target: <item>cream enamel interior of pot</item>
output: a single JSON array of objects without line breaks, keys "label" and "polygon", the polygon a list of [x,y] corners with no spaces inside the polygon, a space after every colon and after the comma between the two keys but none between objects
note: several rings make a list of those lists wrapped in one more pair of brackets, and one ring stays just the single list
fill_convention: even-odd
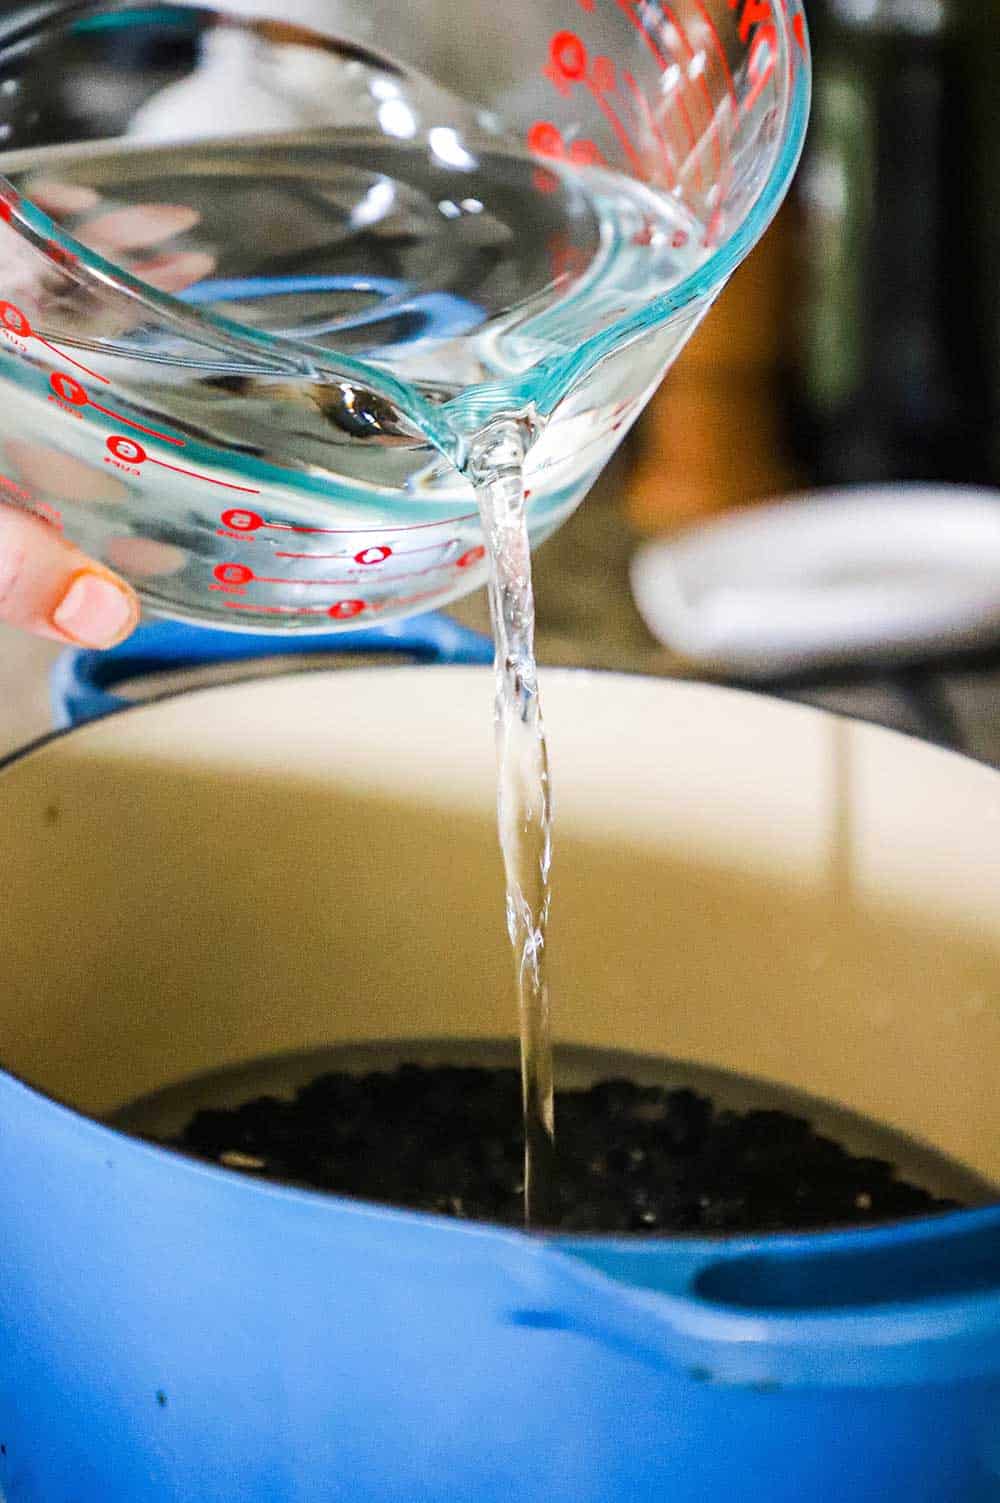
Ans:
[{"label": "cream enamel interior of pot", "polygon": [[[47,744],[0,775],[5,894],[0,990],[0,1056],[5,1067],[44,1091],[96,1115],[179,1078],[270,1053],[372,1038],[511,1035],[515,1023],[495,825],[490,673],[486,670],[394,668],[302,674],[200,691],[146,706]],[[809,710],[717,689],[549,670],[542,682],[553,762],[558,831],[550,967],[559,1039],[666,1055],[773,1079],[835,1100],[921,1138],[1000,1181],[1000,774],[943,751]]]}]

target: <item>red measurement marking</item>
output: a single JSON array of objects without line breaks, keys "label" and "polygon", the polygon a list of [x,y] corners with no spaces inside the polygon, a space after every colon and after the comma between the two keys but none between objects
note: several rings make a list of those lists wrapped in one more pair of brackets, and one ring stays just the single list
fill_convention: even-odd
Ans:
[{"label": "red measurement marking", "polygon": [[30,338],[34,332],[28,319],[17,306],[5,301],[0,301],[0,321],[7,330],[24,339]]},{"label": "red measurement marking", "polygon": [[640,36],[663,72],[670,66],[669,60],[658,46],[655,40],[649,33],[634,6],[633,0],[616,0],[617,5]]},{"label": "red measurement marking", "polygon": [[[256,582],[280,585],[295,585],[305,587],[338,587],[357,583],[355,578],[321,578],[311,579],[264,576],[255,573],[252,577]],[[393,583],[405,579],[424,576],[437,571],[443,567],[443,563],[439,562],[427,568],[396,573],[392,575]]]},{"label": "red measurement marking", "polygon": [[252,488],[235,485],[195,472],[172,465],[150,456],[142,446],[130,438],[115,434],[106,440],[106,447],[115,458],[130,465],[137,466],[147,461],[169,470],[232,489],[249,492]]},{"label": "red measurement marking", "polygon": [[[540,155],[555,159],[566,159],[579,166],[602,164],[607,165],[606,160],[598,147],[592,140],[581,138],[573,142],[567,149],[561,131],[551,122],[537,121],[528,129],[527,140],[529,149]],[[535,186],[540,192],[551,192],[558,185],[557,180],[549,174],[535,173]]]},{"label": "red measurement marking", "polygon": [[[697,83],[706,105],[710,133],[713,141],[717,173],[722,174],[722,161],[719,137],[712,99],[703,72],[697,75]],[[696,55],[685,31],[677,20],[669,5],[663,5],[663,11],[680,40],[687,58],[693,66],[696,62]]]},{"label": "red measurement marking", "polygon": [[623,427],[630,408],[633,404],[627,402],[619,404],[611,415],[616,419],[612,425],[612,432],[618,432]]},{"label": "red measurement marking", "polygon": [[727,88],[733,107],[735,121],[739,116],[739,106],[732,75],[728,61],[718,30],[705,6],[701,0],[693,0],[705,23],[711,36],[725,77]]},{"label": "red measurement marking", "polygon": [[[353,555],[342,553],[295,552],[275,549],[273,556],[277,558],[302,559],[316,559],[323,560],[348,558]],[[450,539],[445,543],[435,543],[414,549],[399,550],[386,548],[386,554],[392,553],[397,557],[402,557],[429,551],[436,551],[449,547],[458,540]],[[354,555],[355,562],[366,562],[358,555]]]},{"label": "red measurement marking", "polygon": [[801,51],[805,52],[806,48],[806,42],[804,18],[801,12],[797,12],[794,16],[793,21],[793,29],[796,40]]},{"label": "red measurement marking", "polygon": [[221,515],[220,520],[225,527],[240,531],[254,531],[266,525],[263,518],[255,512],[239,509],[225,510]]},{"label": "red measurement marking", "polygon": [[465,552],[460,558],[456,560],[455,567],[462,569],[466,568],[478,562],[484,558],[485,554],[485,548],[481,545],[477,545]]},{"label": "red measurement marking", "polygon": [[62,372],[53,372],[50,378],[50,384],[57,397],[68,405],[79,407],[91,405],[99,412],[149,435],[175,445],[184,446],[184,440],[172,437],[134,421],[93,401],[81,384],[72,377]]},{"label": "red measurement marking", "polygon": [[219,564],[213,570],[213,576],[222,583],[230,585],[244,585],[253,581],[255,577],[252,570],[243,565],[235,564]]},{"label": "red measurement marking", "polygon": [[353,559],[358,565],[370,566],[380,564],[392,556],[392,548],[385,545],[374,545],[355,554]]},{"label": "red measurement marking", "polygon": [[[777,58],[778,34],[774,20],[770,0],[728,0],[729,9],[735,11],[742,5],[739,26],[739,38],[746,45],[755,26],[760,28],[754,37],[748,61],[748,71],[753,87],[743,104],[744,112],[749,111],[756,102],[773,73]],[[766,47],[768,55],[767,67],[761,68],[760,52]],[[789,78],[792,70],[792,59],[789,55]],[[802,44],[804,49],[804,22],[801,27],[802,33]]]},{"label": "red measurement marking", "polygon": [[59,358],[64,360],[94,379],[104,384],[111,384],[108,378],[94,371],[52,344],[41,336],[36,334],[40,343]]},{"label": "red measurement marking", "polygon": [[[588,56],[585,46],[573,32],[559,32],[551,39],[548,74],[565,94],[573,83],[582,82],[589,91],[603,114],[634,169],[642,175],[642,161],[620,117],[605,96],[616,90],[616,74],[614,62],[604,55],[596,57],[588,70]],[[568,151],[569,158],[582,165],[602,159],[594,143],[575,143]],[[563,154],[561,150],[547,154]],[[580,157],[581,150],[588,154]]]},{"label": "red measurement marking", "polygon": [[33,505],[34,499],[31,492],[8,476],[0,473],[0,490],[11,496],[16,500]]},{"label": "red measurement marking", "polygon": [[562,92],[569,92],[565,85],[584,79],[587,69],[587,54],[585,46],[577,35],[569,31],[559,31],[553,35],[550,43],[549,60],[546,70],[547,74]]},{"label": "red measurement marking", "polygon": [[311,559],[326,560],[347,558],[351,555],[336,553],[331,554],[311,552],[299,552],[280,550],[275,550],[273,557],[288,559]]},{"label": "red measurement marking", "polygon": [[589,74],[584,81],[596,104],[604,115],[623,150],[637,173],[643,176],[643,165],[642,160],[620,117],[605,96],[616,89],[616,77],[614,65],[610,59],[602,56],[595,59]]},{"label": "red measurement marking", "polygon": [[605,158],[600,150],[592,140],[582,138],[573,142],[570,146],[567,154],[569,161],[578,166],[599,165],[608,165]]},{"label": "red measurement marking", "polygon": [[[661,49],[646,27],[636,9],[633,0],[616,0],[617,5],[640,36],[662,71],[666,71],[671,65],[671,60]],[[692,124],[684,102],[682,94],[678,93],[676,101],[687,130],[692,152],[696,154],[696,139]],[[695,172],[699,188],[703,186],[700,162],[695,154]]]},{"label": "red measurement marking", "polygon": [[106,439],[106,447],[115,458],[130,465],[138,466],[145,462],[149,456],[142,446],[130,438],[115,435]]},{"label": "red measurement marking", "polygon": [[[755,33],[748,60],[748,74],[753,86],[746,100],[745,108],[748,112],[757,101],[773,75],[776,63],[777,51],[777,34],[773,24],[769,22],[767,26],[762,27]],[[761,53],[766,54],[766,60],[762,62]]]},{"label": "red measurement marking", "polygon": [[[707,108],[709,132],[713,141],[717,173],[722,174],[722,162],[719,138],[712,100],[703,73],[698,75],[697,80]],[[685,53],[691,65],[695,62],[696,56],[684,29],[680,25],[669,6],[664,6],[664,11],[675,33],[679,37]],[[683,97],[679,93],[678,104],[688,125],[689,133],[692,133],[692,147],[694,142],[690,121]],[[699,187],[703,186],[700,155],[695,158],[696,175]],[[687,71],[682,66],[682,75]]]},{"label": "red measurement marking", "polygon": [[592,87],[591,92],[594,99],[599,108],[604,115],[637,174],[643,176],[643,165],[641,157],[631,140],[622,122],[613,108],[598,90]]},{"label": "red measurement marking", "polygon": [[75,266],[78,261],[78,257],[54,240],[48,239],[43,244],[43,249],[48,258],[56,264],[66,267]]},{"label": "red measurement marking", "polygon": [[689,112],[688,112],[682,92],[678,92],[674,101],[684,124],[689,139],[697,184],[700,190],[704,186],[698,149],[697,139]]},{"label": "red measurement marking", "polygon": [[306,607],[282,605],[266,605],[246,602],[245,600],[226,600],[221,603],[228,608],[257,613],[282,614],[328,614],[328,607]]},{"label": "red measurement marking", "polygon": [[61,372],[53,372],[50,377],[50,385],[58,398],[69,405],[82,407],[89,403],[89,398],[84,388],[73,378]]},{"label": "red measurement marking", "polygon": [[580,6],[581,9],[588,13],[592,13],[595,8],[595,0],[577,0],[577,2]]},{"label": "red measurement marking", "polygon": [[617,86],[616,73],[614,62],[609,58],[602,55],[595,59],[591,69],[590,80],[591,87],[602,93],[614,92]]},{"label": "red measurement marking", "polygon": [[667,171],[670,187],[677,186],[676,163],[645,96],[630,71],[624,70],[623,77],[626,85],[635,99],[647,127],[660,147],[662,159]]},{"label": "red measurement marking", "polygon": [[163,442],[182,447],[185,446],[185,440],[170,436],[146,426],[114,411],[106,408],[95,402],[91,401],[91,405],[98,411]]},{"label": "red measurement marking", "polygon": [[296,615],[309,614],[325,615],[335,620],[347,620],[358,616],[367,610],[375,612],[391,607],[399,607],[437,596],[439,592],[435,590],[419,595],[394,599],[378,604],[355,599],[337,601],[329,606],[306,607],[283,605],[262,605],[241,600],[229,600],[222,602],[227,608],[253,613],[286,614]]},{"label": "red measurement marking", "polygon": [[[573,32],[561,31],[554,34],[550,42],[549,59],[544,71],[562,94],[567,95],[575,83],[584,83],[597,103],[634,168],[641,174],[642,166],[641,160],[620,118],[604,96],[616,88],[615,64],[606,56],[598,56],[588,70],[588,53],[581,39]],[[537,122],[529,132],[529,144],[544,155],[563,156],[564,150],[562,135],[546,122]]]},{"label": "red measurement marking", "polygon": [[418,604],[428,600],[439,598],[441,592],[440,587],[406,596],[393,596],[378,602],[371,602],[369,607],[373,615],[389,609],[397,610]]},{"label": "red measurement marking", "polygon": [[[770,0],[743,0],[739,24],[739,38],[745,45],[749,40],[751,30],[760,23],[773,24]],[[729,0],[729,9],[734,10],[738,7],[740,0]]]},{"label": "red measurement marking", "polygon": [[7,223],[11,223],[13,217],[14,205],[12,201],[5,197],[0,197],[0,220]]},{"label": "red measurement marking", "polygon": [[580,248],[572,245],[565,233],[559,232],[549,236],[545,246],[549,258],[552,278],[558,281],[568,276],[573,277],[583,275],[589,260]]},{"label": "red measurement marking", "polygon": [[350,584],[356,582],[351,579],[301,579],[254,575],[251,577],[258,583],[265,583],[279,585],[289,585],[323,587],[336,587]]},{"label": "red measurement marking", "polygon": [[64,525],[61,513],[58,508],[46,502],[37,502],[35,506],[35,513],[59,532],[63,530]]},{"label": "red measurement marking", "polygon": [[104,384],[109,384],[108,378],[91,370],[50,343],[35,331],[23,311],[15,305],[6,301],[0,301],[0,323],[10,332],[24,339],[35,337],[43,346],[62,359]]},{"label": "red measurement marking", "polygon": [[533,123],[527,133],[527,144],[529,149],[539,155],[549,157],[561,157],[565,149],[561,131],[553,122],[539,120]]},{"label": "red measurement marking", "polygon": [[150,458],[150,462],[174,472],[225,488],[251,494],[260,494],[258,489],[223,481],[204,474],[170,464],[162,460]]},{"label": "red measurement marking", "polygon": [[[383,532],[387,529],[385,523],[378,527],[362,528],[324,528],[300,526],[272,521],[261,521],[260,525],[276,530],[288,531],[298,534],[331,535],[349,535],[353,536],[373,532]],[[478,511],[454,517],[418,524],[408,524],[405,530],[411,532],[432,528],[447,528],[478,517]]]}]

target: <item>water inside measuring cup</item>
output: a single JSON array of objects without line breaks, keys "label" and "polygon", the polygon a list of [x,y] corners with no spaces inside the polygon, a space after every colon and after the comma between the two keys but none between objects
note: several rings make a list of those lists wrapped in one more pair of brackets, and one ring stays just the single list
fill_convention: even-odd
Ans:
[{"label": "water inside measuring cup", "polygon": [[[499,818],[522,1035],[528,1218],[545,1205],[553,1125],[552,1063],[544,960],[552,840],[548,766],[538,695],[529,537],[532,515],[558,519],[590,484],[650,386],[648,373],[624,401],[614,381],[598,387],[583,417],[569,405],[532,427],[522,379],[572,356],[584,342],[677,285],[707,254],[705,233],[678,199],[582,158],[542,164],[486,115],[415,74],[353,47],[315,39],[278,42],[257,27],[206,24],[194,70],[132,105],[122,136],[0,157],[0,171],[75,237],[180,302],[271,341],[272,369],[231,338],[204,336],[139,304],[102,303],[68,280],[33,288],[31,305],[62,340],[86,341],[88,366],[163,429],[214,451],[225,483],[246,490],[247,465],[269,465],[321,498],[308,513],[302,501],[284,531],[349,534],[339,554],[265,535],[270,523],[247,511],[261,538],[252,565],[232,561],[232,522],[198,511],[185,463],[143,464],[136,512],[156,503],[166,535],[188,555],[173,590],[231,589],[236,610],[248,585],[263,589],[248,612],[312,611],[316,588],[338,586],[329,615],[440,604],[468,586],[461,571],[478,551],[457,530],[438,558],[433,541],[400,549],[395,535],[350,543],[350,529],[373,517],[429,526],[443,503],[481,517],[496,643]],[[395,377],[448,428],[455,413],[469,462],[462,471],[379,384],[336,375],[344,356]],[[80,100],[87,61],[72,28],[61,44]],[[49,48],[39,79],[50,91],[61,74]],[[667,333],[657,348],[653,375],[674,353]],[[549,462],[530,470],[539,425]],[[135,439],[114,452],[126,474]],[[89,400],[77,377],[61,394]],[[18,98],[30,102],[30,69]],[[484,428],[474,418],[483,392]]]},{"label": "water inside measuring cup", "polygon": [[[397,404],[363,383],[281,369],[282,343],[304,341],[330,356],[347,355],[396,376],[436,410],[459,404],[466,433],[478,388],[488,388],[491,411],[502,410],[505,382],[513,409],[525,407],[520,377],[574,352],[584,341],[681,281],[704,256],[703,236],[680,204],[620,175],[596,169],[541,167],[521,149],[494,142],[468,149],[452,127],[431,128],[434,144],[393,141],[373,129],[330,128],[168,145],[150,143],[58,149],[0,161],[15,186],[44,205],[86,206],[57,216],[66,230],[140,276],[167,285],[180,302],[273,338],[274,368],[255,371],[244,350],[195,346],[187,335],[134,305],[130,323],[68,287],[36,290],[54,332],[97,342],[101,372],[115,381],[139,383],[143,404],[162,425],[189,429],[230,456],[295,464],[330,485],[333,506],[348,480],[369,490],[401,487],[415,501],[439,458]],[[165,241],[124,257],[108,239],[155,240],[158,218],[170,232]],[[548,425],[546,448],[558,452],[562,416],[557,408]],[[606,437],[595,415],[588,438]]]}]

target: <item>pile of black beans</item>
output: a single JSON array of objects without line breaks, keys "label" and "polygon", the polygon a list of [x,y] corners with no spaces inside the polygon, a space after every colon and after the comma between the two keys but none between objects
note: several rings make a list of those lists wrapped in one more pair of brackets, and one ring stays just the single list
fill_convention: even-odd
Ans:
[{"label": "pile of black beans", "polygon": [[[548,1227],[579,1232],[708,1233],[757,1232],[868,1224],[949,1209],[955,1205],[898,1178],[892,1164],[851,1154],[801,1117],[781,1110],[730,1111],[691,1089],[640,1085],[626,1079],[605,1079],[587,1088],[557,1092],[557,1147]],[[523,1223],[523,1136],[520,1075],[511,1069],[404,1064],[362,1075],[323,1073],[289,1099],[261,1096],[232,1109],[203,1109],[194,1116],[174,1146],[200,1157],[259,1176],[355,1197],[464,1218],[516,1225]]]}]

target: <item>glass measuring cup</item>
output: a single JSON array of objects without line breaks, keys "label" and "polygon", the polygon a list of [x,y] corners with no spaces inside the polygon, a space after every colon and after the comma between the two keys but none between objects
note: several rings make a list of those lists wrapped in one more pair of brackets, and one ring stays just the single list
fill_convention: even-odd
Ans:
[{"label": "glass measuring cup", "polygon": [[232,0],[225,13],[183,4],[144,6],[86,1],[16,7],[0,23],[0,498],[36,510],[128,578],[154,610],[231,629],[337,630],[437,607],[482,583],[485,559],[470,472],[490,424],[516,417],[529,444],[524,474],[533,543],[573,511],[718,292],[776,212],[799,156],[809,102],[808,38],[797,0],[544,0],[511,17],[478,0],[459,8],[292,0],[292,21],[257,20],[258,0]]}]

